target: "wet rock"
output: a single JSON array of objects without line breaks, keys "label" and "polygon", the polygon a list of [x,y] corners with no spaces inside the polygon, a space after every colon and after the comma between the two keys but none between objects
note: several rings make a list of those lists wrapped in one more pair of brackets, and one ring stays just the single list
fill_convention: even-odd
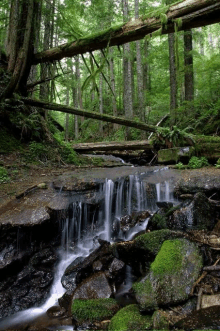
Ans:
[{"label": "wet rock", "polygon": [[210,203],[204,193],[199,192],[195,194],[193,201],[184,207],[178,210],[174,211],[173,216],[168,220],[169,228],[180,230],[192,229],[201,230],[201,229],[212,230],[214,226],[215,222],[215,212],[213,207]]},{"label": "wet rock", "polygon": [[125,263],[122,261],[118,259],[114,258],[112,262],[109,267],[109,273],[113,276],[111,277],[118,275],[119,272],[125,269]]},{"label": "wet rock", "polygon": [[66,317],[66,310],[62,307],[58,306],[54,306],[50,308],[47,311],[47,315],[51,318],[62,318]]},{"label": "wet rock", "polygon": [[158,207],[164,209],[166,211],[173,207],[173,203],[171,202],[161,201],[157,201],[156,204]]},{"label": "wet rock", "polygon": [[60,307],[65,309],[67,311],[69,310],[71,305],[72,299],[72,291],[69,291],[65,292],[63,296],[60,298],[58,300]]},{"label": "wet rock", "polygon": [[83,261],[84,261],[84,258],[80,257],[78,257],[67,267],[61,279],[61,282],[64,288],[68,290],[73,292],[76,288],[76,277],[77,273],[80,269]]},{"label": "wet rock", "polygon": [[121,216],[120,223],[120,229],[124,232],[126,232],[139,223],[140,223],[144,221],[151,216],[150,212],[148,211],[142,211],[138,212],[134,212],[130,215],[126,215],[122,217]]},{"label": "wet rock", "polygon": [[195,330],[208,329],[215,330],[219,329],[220,323],[220,306],[214,306],[212,307],[204,308],[193,312],[189,314],[183,319],[174,324],[174,328],[182,329],[187,330]]},{"label": "wet rock", "polygon": [[74,292],[73,296],[73,300],[78,299],[91,299],[106,298],[110,298],[112,294],[112,290],[109,284],[104,272],[99,272],[91,276],[86,279],[79,285],[78,286]]},{"label": "wet rock", "polygon": [[53,249],[47,248],[33,255],[26,266],[16,275],[10,278],[9,282],[2,284],[2,290],[0,293],[1,302],[0,305],[0,317],[5,317],[21,310],[29,308],[33,306],[39,305],[45,301],[49,293],[51,284],[53,280],[53,268],[58,259],[58,257],[55,253]]},{"label": "wet rock", "polygon": [[135,292],[136,298],[141,310],[144,311],[153,310],[158,307],[181,302],[188,299],[190,294],[191,288],[198,277],[202,266],[202,258],[196,245],[185,239],[178,239],[174,240],[168,240],[164,242],[153,263],[151,264],[149,273],[139,282],[132,285]]},{"label": "wet rock", "polygon": [[74,262],[67,267],[61,280],[62,284],[66,289],[71,290],[75,290],[76,286],[76,285],[80,284],[83,279],[85,279],[92,274],[93,274],[94,270],[93,267],[95,262],[98,261],[103,264],[103,268],[105,268],[113,258],[111,254],[110,247],[110,243],[106,241],[102,240],[102,241],[98,240],[101,244],[101,246],[99,247],[87,257],[81,260],[80,259],[82,258],[77,258]]}]

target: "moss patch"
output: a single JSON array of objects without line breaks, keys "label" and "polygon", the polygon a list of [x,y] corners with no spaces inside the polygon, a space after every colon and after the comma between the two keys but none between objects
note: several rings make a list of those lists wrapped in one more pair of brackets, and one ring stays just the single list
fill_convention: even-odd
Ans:
[{"label": "moss patch", "polygon": [[164,241],[168,239],[173,236],[172,231],[171,231],[167,229],[164,229],[160,230],[154,231],[141,235],[134,240],[136,248],[146,250],[155,255],[158,253]]},{"label": "moss patch", "polygon": [[135,304],[124,307],[120,310],[111,320],[108,331],[130,331],[132,330],[139,331],[152,329],[152,323],[151,316],[147,315],[144,316],[140,314],[138,306]]},{"label": "moss patch", "polygon": [[154,274],[155,275],[161,275],[165,273],[171,274],[172,273],[178,273],[181,268],[182,254],[183,244],[184,243],[179,240],[168,240],[163,243],[163,244],[160,251],[151,265],[150,269]]},{"label": "moss patch", "polygon": [[72,305],[71,309],[72,315],[75,320],[80,323],[87,321],[88,322],[103,321],[101,320],[110,319],[119,309],[119,307],[115,299],[108,298],[106,299],[91,299],[87,300],[79,299],[75,299]]}]

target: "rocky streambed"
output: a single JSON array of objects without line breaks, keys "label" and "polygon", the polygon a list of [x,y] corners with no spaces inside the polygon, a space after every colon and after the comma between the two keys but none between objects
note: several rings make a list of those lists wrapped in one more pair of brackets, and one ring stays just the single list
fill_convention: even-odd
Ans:
[{"label": "rocky streambed", "polygon": [[[1,208],[0,225],[0,329],[32,330],[64,330],[82,329],[101,330],[186,329],[218,329],[220,325],[219,313],[220,293],[220,226],[219,222],[220,200],[220,171],[205,170],[180,172],[169,169],[138,167],[139,168],[122,167],[113,169],[99,169],[75,171],[62,175],[51,183],[42,183],[21,194],[14,200]],[[57,289],[53,288],[58,281],[58,269],[62,289],[55,296]],[[173,196],[173,190],[178,200]]]}]

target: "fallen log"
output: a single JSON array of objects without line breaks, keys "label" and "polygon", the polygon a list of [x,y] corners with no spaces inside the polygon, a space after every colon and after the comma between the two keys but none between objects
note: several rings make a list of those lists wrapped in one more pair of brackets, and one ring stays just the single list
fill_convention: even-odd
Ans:
[{"label": "fallen log", "polygon": [[98,113],[80,109],[63,105],[52,103],[21,97],[20,100],[25,103],[24,104],[41,108],[49,110],[59,111],[62,112],[81,116],[90,118],[118,124],[130,127],[133,127],[137,129],[146,131],[151,132],[156,132],[157,128],[156,126],[146,124],[142,122],[138,122],[119,117],[103,114]]},{"label": "fallen log", "polygon": [[118,150],[116,151],[133,150],[141,150],[152,149],[153,147],[150,141],[148,140],[145,140],[141,141],[133,141],[117,142],[107,142],[85,143],[81,143],[72,145],[72,148],[77,152],[84,152],[103,151],[113,151]]},{"label": "fallen log", "polygon": [[147,35],[151,35],[155,32],[158,34],[167,34],[175,31],[176,26],[178,26],[178,30],[184,30],[216,23],[220,22],[220,0],[186,0],[163,8],[159,11],[152,12],[151,14],[141,18],[127,22],[118,26],[112,27],[107,30],[67,43],[45,51],[40,52],[35,54],[33,60],[33,64],[35,64],[60,60],[65,57],[72,57],[78,54],[83,54],[87,52],[91,52],[105,48],[108,46],[116,46],[144,38]]}]

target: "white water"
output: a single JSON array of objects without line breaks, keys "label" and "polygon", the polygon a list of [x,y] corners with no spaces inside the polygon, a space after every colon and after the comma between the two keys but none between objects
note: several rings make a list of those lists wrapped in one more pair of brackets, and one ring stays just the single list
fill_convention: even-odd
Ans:
[{"label": "white water", "polygon": [[[31,321],[43,314],[51,307],[58,304],[58,299],[67,291],[62,287],[61,280],[66,267],[78,257],[87,257],[97,246],[94,245],[93,238],[99,236],[103,239],[110,241],[112,240],[112,224],[115,218],[119,220],[124,215],[129,214],[133,211],[151,210],[153,212],[151,205],[148,205],[148,201],[144,184],[139,175],[130,175],[128,182],[123,178],[116,183],[111,180],[106,179],[101,191],[104,197],[104,206],[99,211],[97,221],[93,215],[92,225],[87,225],[88,213],[88,207],[80,201],[73,203],[72,213],[72,217],[65,220],[61,225],[62,236],[61,239],[61,247],[59,251],[60,261],[56,269],[49,297],[42,306],[35,308],[31,308],[15,314],[0,321],[0,331],[17,324]],[[167,202],[172,198],[170,191],[169,181],[155,184],[155,189],[158,201],[164,198]],[[148,218],[145,221],[131,229],[125,236],[125,240],[130,240],[136,233],[146,229]],[[131,288],[131,282],[129,278],[129,271],[127,268],[127,283]],[[65,326],[60,329],[65,330]]]}]

